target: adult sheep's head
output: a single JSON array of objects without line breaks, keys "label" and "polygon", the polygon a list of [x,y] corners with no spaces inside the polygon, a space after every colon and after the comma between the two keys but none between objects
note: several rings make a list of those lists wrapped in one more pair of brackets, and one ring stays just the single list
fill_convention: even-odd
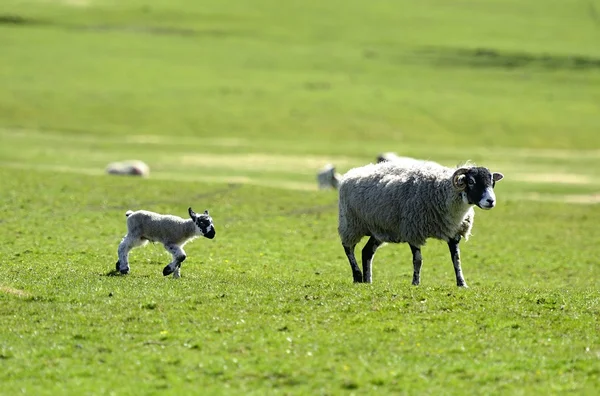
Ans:
[{"label": "adult sheep's head", "polygon": [[494,207],[496,202],[495,194],[493,189],[496,182],[502,180],[504,176],[500,173],[495,172],[493,173],[488,169],[484,167],[461,167],[455,171],[452,177],[452,182],[454,189],[460,192],[464,203],[477,205],[480,209],[488,210]]},{"label": "adult sheep's head", "polygon": [[209,239],[213,239],[215,237],[216,231],[214,227],[213,221],[209,214],[209,210],[205,210],[203,214],[198,214],[193,211],[191,207],[188,210],[190,216],[196,225],[197,233]]}]

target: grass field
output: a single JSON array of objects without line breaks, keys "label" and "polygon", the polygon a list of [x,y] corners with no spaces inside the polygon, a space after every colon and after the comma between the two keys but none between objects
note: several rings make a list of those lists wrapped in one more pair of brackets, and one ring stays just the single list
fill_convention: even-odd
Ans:
[{"label": "grass field", "polygon": [[[273,0],[232,1],[2,0],[0,10],[0,395],[115,394],[597,394],[600,390],[600,48],[600,1],[534,0],[443,1]],[[470,289],[457,289],[446,245],[432,240],[424,249],[422,285],[413,288],[410,248],[393,244],[377,252],[372,285],[355,285],[337,234],[337,197],[334,191],[317,191],[316,170],[330,162],[341,172],[372,161],[384,150],[454,165],[469,159],[506,175],[496,187],[498,207],[488,212],[477,211],[473,237],[462,245],[463,270]],[[179,280],[161,276],[169,257],[158,244],[132,251],[129,276],[113,276],[117,246],[126,231],[124,211],[141,208],[184,216],[189,205],[198,211],[210,209],[218,232],[215,240],[199,239],[185,247],[188,255]],[[103,171],[109,162],[134,158],[148,162],[152,174],[146,179],[106,176]]]}]

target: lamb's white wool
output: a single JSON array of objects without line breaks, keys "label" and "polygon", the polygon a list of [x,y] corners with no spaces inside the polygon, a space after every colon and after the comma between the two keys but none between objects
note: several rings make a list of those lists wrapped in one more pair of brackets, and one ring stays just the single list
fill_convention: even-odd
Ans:
[{"label": "lamb's white wool", "polygon": [[123,175],[129,175],[146,177],[149,176],[149,168],[147,164],[141,161],[137,160],[131,160],[127,161],[119,162],[114,162],[107,165],[106,171],[108,174]]},{"label": "lamb's white wool", "polygon": [[[412,250],[414,267],[413,284],[419,284],[422,259],[420,249],[430,237],[448,242],[455,269],[458,286],[466,286],[460,265],[458,243],[462,237],[468,239],[473,223],[474,215],[473,204],[485,209],[490,209],[495,205],[494,184],[503,178],[503,174],[490,172],[488,168],[467,166],[456,169],[448,168],[434,162],[413,159],[409,161],[386,161],[353,169],[343,176],[339,188],[339,235],[352,269],[355,282],[372,282],[371,267],[375,251],[383,242],[408,243]],[[359,269],[354,254],[355,245],[365,236],[370,237],[362,252],[363,274]]]},{"label": "lamb's white wool", "polygon": [[126,275],[130,271],[128,260],[129,251],[135,247],[146,245],[149,241],[162,243],[166,250],[171,254],[173,259],[163,270],[163,275],[167,276],[172,273],[174,278],[179,278],[181,264],[187,258],[183,246],[188,242],[196,237],[201,236],[212,239],[216,233],[212,219],[207,209],[203,214],[197,214],[190,207],[188,211],[190,218],[186,219],[171,215],[164,215],[149,211],[141,210],[135,212],[130,210],[126,212],[128,232],[120,244],[118,250],[119,259],[116,264],[116,270]]},{"label": "lamb's white wool", "polygon": [[319,189],[337,189],[339,184],[339,180],[341,176],[339,173],[336,173],[334,165],[328,164],[322,168],[317,174],[317,178]]}]

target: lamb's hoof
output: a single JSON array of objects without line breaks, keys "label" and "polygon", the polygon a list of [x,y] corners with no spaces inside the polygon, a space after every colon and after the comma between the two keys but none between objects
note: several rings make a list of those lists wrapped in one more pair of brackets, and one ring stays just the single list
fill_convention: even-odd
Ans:
[{"label": "lamb's hoof", "polygon": [[458,284],[457,286],[461,288],[469,288],[469,286],[465,283],[463,284]]},{"label": "lamb's hoof", "polygon": [[174,271],[174,269],[169,265],[167,265],[163,270],[163,276],[167,276],[173,273]]},{"label": "lamb's hoof", "polygon": [[120,261],[117,261],[116,264],[116,272],[120,272],[121,274],[125,275],[129,273],[129,267],[125,268],[126,269],[121,269],[120,266]]}]

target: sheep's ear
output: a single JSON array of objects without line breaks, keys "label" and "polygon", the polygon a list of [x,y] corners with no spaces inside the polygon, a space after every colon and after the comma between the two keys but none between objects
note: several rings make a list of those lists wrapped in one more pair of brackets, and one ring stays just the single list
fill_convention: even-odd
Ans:
[{"label": "sheep's ear", "polygon": [[209,211],[207,210],[205,210],[204,213],[205,215],[209,215]]},{"label": "sheep's ear", "polygon": [[191,218],[194,219],[197,217],[197,214],[193,211],[191,207],[189,207],[188,210],[188,212]]},{"label": "sheep's ear", "polygon": [[503,174],[495,172],[494,172],[492,176],[494,182],[497,182],[503,179],[504,178]]}]

